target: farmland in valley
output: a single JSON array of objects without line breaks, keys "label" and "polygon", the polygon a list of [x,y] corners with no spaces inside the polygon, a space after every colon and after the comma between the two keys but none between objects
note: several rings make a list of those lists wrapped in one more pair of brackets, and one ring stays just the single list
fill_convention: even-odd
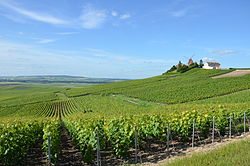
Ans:
[{"label": "farmland in valley", "polygon": [[[147,79],[131,80],[85,87],[74,87],[49,85],[14,83],[0,83],[0,90],[0,165],[12,165],[29,160],[30,151],[37,143],[41,142],[40,150],[44,152],[46,163],[48,156],[48,138],[50,138],[50,152],[51,162],[55,164],[63,162],[62,157],[66,151],[61,137],[65,131],[70,135],[71,140],[81,155],[80,163],[91,164],[99,161],[108,166],[115,159],[114,165],[120,165],[125,163],[144,162],[150,161],[143,153],[151,153],[153,143],[168,149],[166,142],[176,146],[180,144],[189,146],[194,139],[199,142],[211,140],[211,129],[216,128],[214,135],[219,141],[223,137],[228,137],[230,127],[230,134],[235,136],[247,131],[250,118],[250,75],[212,79],[211,77],[231,72],[232,70],[207,70],[195,68],[184,73],[169,73]],[[194,134],[194,123],[196,133]]]}]

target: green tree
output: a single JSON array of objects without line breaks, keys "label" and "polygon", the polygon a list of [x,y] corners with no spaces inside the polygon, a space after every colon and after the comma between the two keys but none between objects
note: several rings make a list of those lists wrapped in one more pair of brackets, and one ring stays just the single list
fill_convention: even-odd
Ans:
[{"label": "green tree", "polygon": [[168,73],[176,70],[178,68],[174,65],[166,72]]},{"label": "green tree", "polygon": [[177,72],[183,73],[189,70],[189,67],[185,65],[182,66],[177,69]]},{"label": "green tree", "polygon": [[199,67],[202,68],[204,65],[202,58],[199,63]]}]

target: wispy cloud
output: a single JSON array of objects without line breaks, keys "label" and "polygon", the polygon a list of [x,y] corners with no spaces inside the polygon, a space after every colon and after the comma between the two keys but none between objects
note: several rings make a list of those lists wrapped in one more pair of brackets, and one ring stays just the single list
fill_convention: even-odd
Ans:
[{"label": "wispy cloud", "polygon": [[122,19],[127,19],[131,17],[131,15],[129,14],[123,14],[122,16],[121,14],[119,18]]},{"label": "wispy cloud", "polygon": [[36,43],[43,44],[52,43],[58,40],[54,39],[48,39],[44,38],[46,39],[42,38],[30,38],[34,40],[35,40]]},{"label": "wispy cloud", "polygon": [[105,57],[106,60],[111,60],[113,62],[119,62],[121,63],[126,62],[132,64],[136,64],[153,63],[161,63],[166,64],[171,63],[175,63],[175,61],[171,60],[157,59],[153,59],[139,58],[131,56],[126,56],[112,53],[112,52],[105,50],[89,48],[85,48],[84,51],[89,55],[102,58]]},{"label": "wispy cloud", "polygon": [[[47,14],[50,12],[49,11],[43,12],[28,9],[28,7],[27,6],[23,7],[19,4],[13,3],[13,1],[2,1],[0,0],[0,6],[2,6],[7,9],[9,9],[4,12],[0,14],[1,15],[16,22],[22,23],[26,23],[28,19],[45,23],[56,25],[62,25],[68,27],[74,28],[95,29],[101,27],[105,22],[110,21],[124,20],[129,18],[132,16],[129,14],[119,14],[119,12],[115,11],[110,11],[106,9],[99,9],[94,6],[95,5],[89,4],[85,4],[82,10],[80,15],[75,17],[76,18],[70,18],[66,16],[64,18],[60,18],[51,14]],[[70,35],[75,34],[78,32],[59,32],[58,35]],[[115,19],[110,19],[112,17]]]},{"label": "wispy cloud", "polygon": [[222,55],[226,55],[235,54],[238,52],[234,50],[215,50],[210,52],[213,54]]},{"label": "wispy cloud", "polygon": [[202,60],[204,62],[215,61],[215,59],[206,57],[203,57]]},{"label": "wispy cloud", "polygon": [[118,16],[118,12],[114,11],[113,12],[112,10],[111,15],[115,17]]},{"label": "wispy cloud", "polygon": [[92,29],[100,27],[106,21],[107,17],[107,12],[106,10],[102,10],[96,9],[91,5],[89,4],[85,6],[82,12],[82,14],[79,18],[81,26],[86,29]]},{"label": "wispy cloud", "polygon": [[42,39],[38,41],[37,42],[37,43],[44,44],[51,43],[57,41],[54,39]]},{"label": "wispy cloud", "polygon": [[80,32],[59,32],[54,34],[61,35],[69,35],[78,34]]},{"label": "wispy cloud", "polygon": [[188,15],[191,9],[191,7],[187,7],[187,8],[182,9],[170,12],[170,15],[173,17],[183,17],[187,15],[187,13]]},{"label": "wispy cloud", "polygon": [[52,16],[48,14],[34,12],[29,10],[23,9],[5,1],[1,1],[0,4],[1,5],[6,7],[17,13],[21,14],[21,15],[30,19],[43,22],[53,24],[57,24],[55,25],[62,24],[60,25],[65,24],[63,25],[68,24],[68,22],[62,19]]},{"label": "wispy cloud", "polygon": [[0,71],[1,71],[0,75],[23,75],[46,74],[60,74],[79,75],[93,77],[134,78],[143,78],[153,76],[160,74],[166,70],[166,65],[171,65],[173,61],[162,59],[158,59],[144,58],[129,56],[120,55],[106,50],[87,48],[83,50],[74,51],[70,50],[46,50],[38,45],[34,46],[23,44],[9,42],[4,40],[0,40]]}]

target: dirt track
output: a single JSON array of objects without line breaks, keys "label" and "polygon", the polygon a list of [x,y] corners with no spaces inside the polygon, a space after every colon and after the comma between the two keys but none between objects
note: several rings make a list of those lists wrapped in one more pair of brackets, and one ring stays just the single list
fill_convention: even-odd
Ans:
[{"label": "dirt track", "polygon": [[84,165],[79,149],[76,148],[73,144],[72,138],[69,136],[68,131],[64,128],[66,127],[62,127],[61,130],[61,136],[62,150],[62,154],[59,158],[59,160],[57,164],[55,165],[60,166],[82,166]]},{"label": "dirt track", "polygon": [[243,76],[249,74],[250,74],[250,70],[235,70],[235,71],[221,75],[220,75],[213,77],[210,78],[217,78],[232,77],[236,77]]},{"label": "dirt track", "polygon": [[191,147],[182,152],[183,153],[179,155],[169,156],[169,158],[167,158],[158,162],[159,163],[145,163],[141,165],[146,166],[154,166],[165,165],[169,163],[174,162],[175,160],[187,157],[191,157],[194,154],[203,154],[222,147],[234,142],[245,140],[249,140],[250,139],[250,135],[248,132],[247,134],[239,136],[236,137],[231,139],[226,139],[222,141],[224,142],[217,142],[208,144],[203,146],[191,148]]}]

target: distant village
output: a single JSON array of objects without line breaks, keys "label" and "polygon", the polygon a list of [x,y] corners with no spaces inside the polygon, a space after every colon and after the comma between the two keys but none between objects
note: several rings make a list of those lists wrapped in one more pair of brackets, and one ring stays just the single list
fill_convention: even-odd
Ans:
[{"label": "distant village", "polygon": [[201,61],[199,63],[195,62],[194,62],[192,58],[189,58],[187,64],[183,64],[180,60],[178,64],[171,67],[166,73],[173,72],[180,72],[182,73],[187,71],[193,68],[197,68],[210,69],[221,69],[221,64],[217,62],[205,62],[204,64],[203,60],[199,60]]}]

